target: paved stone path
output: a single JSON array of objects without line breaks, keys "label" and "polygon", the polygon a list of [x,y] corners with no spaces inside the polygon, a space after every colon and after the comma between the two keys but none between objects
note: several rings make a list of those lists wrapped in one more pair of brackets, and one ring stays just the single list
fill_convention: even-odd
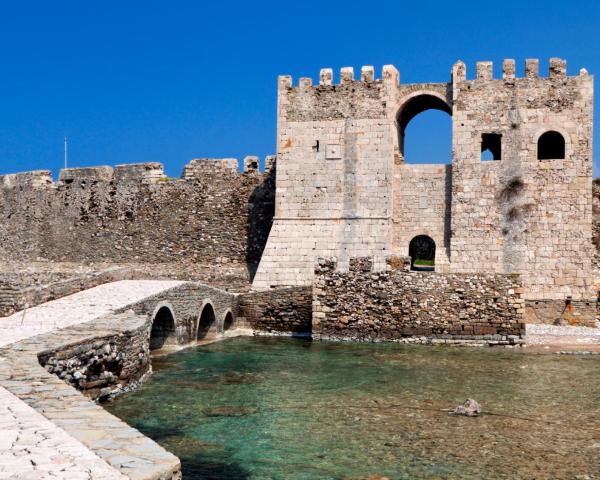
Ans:
[{"label": "paved stone path", "polygon": [[[128,478],[91,451],[79,441],[5,389],[0,386],[0,479],[63,479],[67,480],[90,479],[123,479]],[[0,346],[4,346],[21,340],[69,326],[89,322],[135,302],[181,284],[176,281],[121,281],[103,285],[20,312],[8,317],[0,318]]]},{"label": "paved stone path", "polygon": [[0,347],[15,342],[37,335],[72,325],[87,322],[137,301],[183,283],[176,281],[126,280],[102,285],[19,312],[7,317],[0,318]]}]

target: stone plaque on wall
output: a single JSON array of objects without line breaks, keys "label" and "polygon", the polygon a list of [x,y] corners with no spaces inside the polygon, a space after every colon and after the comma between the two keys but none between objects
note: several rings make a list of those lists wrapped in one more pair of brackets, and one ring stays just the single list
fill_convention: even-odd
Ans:
[{"label": "stone plaque on wall", "polygon": [[326,159],[340,159],[342,158],[341,149],[341,145],[337,144],[328,144],[326,148]]}]

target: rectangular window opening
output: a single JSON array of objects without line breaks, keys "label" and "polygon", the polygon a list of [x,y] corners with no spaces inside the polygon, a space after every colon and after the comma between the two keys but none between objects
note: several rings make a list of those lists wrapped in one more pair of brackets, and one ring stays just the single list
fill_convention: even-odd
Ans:
[{"label": "rectangular window opening", "polygon": [[490,133],[482,134],[481,141],[481,161],[492,161],[501,160],[501,152],[502,134]]}]

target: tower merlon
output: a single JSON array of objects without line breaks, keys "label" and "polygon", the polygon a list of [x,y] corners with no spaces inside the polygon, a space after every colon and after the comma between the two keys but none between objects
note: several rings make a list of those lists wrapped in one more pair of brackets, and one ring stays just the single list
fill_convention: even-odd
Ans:
[{"label": "tower merlon", "polygon": [[14,188],[18,187],[23,188],[39,188],[48,186],[53,184],[52,179],[52,172],[49,170],[37,170],[33,171],[10,174],[0,175],[0,187],[5,188]]},{"label": "tower merlon", "polygon": [[400,73],[394,65],[389,64],[383,66],[382,73],[382,79],[384,83],[392,84],[396,86],[400,84]]},{"label": "tower merlon", "polygon": [[479,80],[493,80],[493,63],[490,61],[481,61],[476,63],[476,78]]},{"label": "tower merlon", "polygon": [[192,160],[184,166],[183,177],[186,180],[193,180],[206,179],[215,174],[231,176],[238,174],[238,159],[234,158],[222,158],[218,159],[204,158],[197,158]]},{"label": "tower merlon", "polygon": [[258,172],[259,170],[259,157],[257,156],[246,156],[243,160],[243,172],[247,173],[252,172]]},{"label": "tower merlon", "polygon": [[460,60],[459,60],[453,65],[452,70],[452,77],[453,83],[464,81],[466,80],[466,66],[464,62]]},{"label": "tower merlon", "polygon": [[552,57],[554,58],[550,58],[549,65],[549,76],[551,79],[560,78],[566,78],[567,74],[567,67],[566,60],[558,58]]},{"label": "tower merlon", "polygon": [[299,80],[299,87],[302,88],[309,88],[312,86],[313,82],[312,83],[312,78],[308,77],[301,77]]},{"label": "tower merlon", "polygon": [[333,85],[333,70],[330,68],[323,68],[320,70],[319,83],[320,85],[329,86]]},{"label": "tower merlon", "polygon": [[539,60],[537,59],[526,59],[525,62],[525,77],[530,79],[534,79],[539,77]]},{"label": "tower merlon", "polygon": [[282,75],[278,76],[278,90],[281,91],[288,89],[292,87],[292,77],[289,75]]},{"label": "tower merlon", "polygon": [[374,80],[374,67],[372,66],[362,66],[361,69],[361,80],[364,82],[373,82]]},{"label": "tower merlon", "polygon": [[342,67],[340,71],[340,76],[341,84],[348,84],[354,81],[354,71],[353,67]]},{"label": "tower merlon", "polygon": [[502,77],[505,81],[509,82],[515,80],[516,72],[516,63],[514,59],[504,59],[502,66]]}]

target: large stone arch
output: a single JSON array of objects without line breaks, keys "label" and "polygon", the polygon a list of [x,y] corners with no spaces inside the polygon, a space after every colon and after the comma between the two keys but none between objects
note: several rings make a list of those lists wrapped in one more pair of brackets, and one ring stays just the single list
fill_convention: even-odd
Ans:
[{"label": "large stone arch", "polygon": [[443,111],[452,117],[452,106],[447,93],[433,89],[419,89],[401,96],[398,105],[395,117],[395,122],[397,130],[397,137],[396,152],[404,161],[404,150],[405,130],[410,121],[418,115],[428,110],[436,110]]}]

